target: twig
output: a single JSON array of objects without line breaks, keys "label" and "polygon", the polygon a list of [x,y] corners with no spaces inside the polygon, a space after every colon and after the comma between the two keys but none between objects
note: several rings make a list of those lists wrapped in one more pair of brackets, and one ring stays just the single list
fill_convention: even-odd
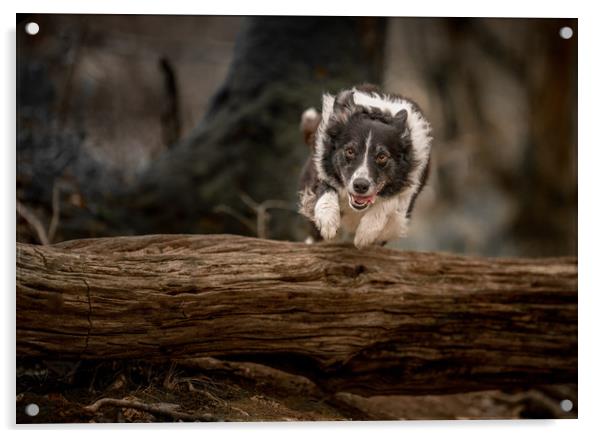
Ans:
[{"label": "twig", "polygon": [[255,226],[253,222],[243,216],[235,210],[230,207],[226,205],[221,204],[216,206],[213,211],[217,213],[222,213],[227,214],[231,216],[247,227],[250,231],[255,232]]},{"label": "twig", "polygon": [[88,412],[95,413],[101,408],[106,405],[128,408],[144,411],[154,414],[169,416],[170,417],[177,420],[204,422],[213,422],[222,421],[210,414],[204,414],[194,415],[177,411],[178,405],[166,404],[162,403],[148,404],[136,401],[122,399],[106,398],[102,398],[90,405],[84,407],[83,409]]},{"label": "twig", "polygon": [[60,214],[60,184],[55,181],[53,185],[52,200],[52,216],[48,231],[48,238],[49,242],[53,242],[59,222]]},{"label": "twig", "polygon": [[243,203],[256,214],[256,219],[255,223],[251,220],[245,217],[227,205],[218,205],[214,210],[215,212],[226,213],[233,217],[246,226],[250,231],[255,232],[257,237],[262,238],[268,238],[268,227],[270,216],[267,210],[274,209],[278,209],[296,212],[295,208],[291,208],[290,203],[279,200],[266,200],[260,203],[259,203],[254,200],[247,194],[243,192],[239,194],[239,195]]},{"label": "twig", "polygon": [[259,203],[254,200],[247,194],[243,192],[239,195],[244,203],[252,210],[256,213],[256,229],[257,237],[262,238],[268,238],[268,227],[270,216],[267,210],[274,209],[278,209],[297,212],[296,210],[290,207],[289,202],[278,200],[266,200],[260,203]]},{"label": "twig", "polygon": [[92,378],[89,385],[88,392],[92,393],[97,391],[94,390],[94,385],[97,377],[98,371],[101,365],[101,362],[94,367],[94,372],[92,376]]},{"label": "twig", "polygon": [[263,238],[268,238],[268,225],[270,217],[268,210],[271,209],[293,210],[290,208],[289,204],[283,201],[275,200],[267,200],[259,204],[257,211],[257,231],[258,237]]},{"label": "twig", "polygon": [[53,183],[52,198],[52,217],[47,231],[39,218],[27,207],[18,200],[16,202],[17,211],[28,223],[35,231],[41,244],[44,245],[50,245],[54,240],[59,223],[60,217],[60,193],[61,183],[56,181]]},{"label": "twig", "polygon": [[42,245],[49,245],[50,241],[49,240],[48,235],[43,225],[37,216],[23,204],[17,199],[16,204],[17,213],[26,220],[31,227],[33,228],[37,235],[39,240]]},{"label": "twig", "polygon": [[[246,379],[258,386],[268,385],[287,394],[295,394],[320,400],[329,404],[334,407],[344,416],[359,420],[376,420],[380,419],[353,404],[353,400],[341,393],[331,393],[324,391],[312,381],[305,377],[289,373],[257,363],[228,361],[207,357],[184,359],[176,361],[180,365],[201,370],[207,372],[222,372]],[[232,409],[239,410],[232,406],[228,406]],[[243,415],[248,413],[242,411]]]},{"label": "twig", "polygon": [[300,394],[318,397],[324,396],[323,391],[313,382],[305,377],[293,374],[264,365],[250,362],[241,362],[221,360],[209,357],[197,357],[199,358],[180,359],[175,362],[184,367],[192,368],[207,372],[222,372],[243,378],[258,384],[267,384],[285,391]]},{"label": "twig", "polygon": [[180,379],[178,383],[182,382],[186,382],[187,383],[188,389],[190,392],[194,392],[202,394],[208,398],[212,400],[218,404],[225,404],[225,402],[221,399],[215,396],[209,392],[205,390],[195,388],[193,382],[196,379]]},{"label": "twig", "polygon": [[160,117],[164,144],[167,148],[173,147],[180,138],[181,132],[181,119],[179,107],[179,94],[177,76],[174,68],[168,57],[161,57],[159,61],[159,66],[162,73],[165,92],[165,99],[162,105]]},{"label": "twig", "polygon": [[163,383],[163,387],[169,390],[173,390],[177,384],[178,383],[176,378],[175,377],[175,362],[171,362],[169,369],[165,376]]},{"label": "twig", "polygon": [[256,211],[259,206],[260,205],[247,194],[243,192],[242,191],[239,195],[241,199],[251,210]]},{"label": "twig", "polygon": [[241,414],[246,417],[250,417],[250,414],[247,412],[237,407],[233,406],[228,406],[230,409]]}]

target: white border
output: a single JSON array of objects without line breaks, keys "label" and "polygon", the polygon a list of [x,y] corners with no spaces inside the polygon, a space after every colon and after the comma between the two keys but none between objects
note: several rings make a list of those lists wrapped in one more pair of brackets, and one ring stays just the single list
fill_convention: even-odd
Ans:
[{"label": "white border", "polygon": [[554,0],[545,3],[510,0],[496,3],[465,0],[448,1],[442,0],[425,0],[418,2],[407,1],[387,2],[357,2],[338,0],[333,0],[326,2],[319,0],[305,0],[297,2],[284,2],[277,0],[234,1],[230,0],[215,2],[199,2],[188,0],[147,0],[143,3],[135,0],[90,0],[86,1],[74,0],[22,0],[8,6],[15,12],[56,13],[166,14],[204,14],[227,15],[334,15],[393,16],[486,17],[562,17],[569,18],[576,17],[579,13],[588,11],[588,6],[582,4],[578,1],[570,2]]},{"label": "white border", "polygon": [[[2,173],[3,186],[1,203],[5,208],[2,238],[2,278],[5,282],[2,292],[3,334],[0,409],[0,425],[11,434],[15,432],[14,421],[14,306],[15,172],[14,168],[15,122],[15,12],[80,13],[210,14],[235,15],[258,14],[314,15],[453,16],[539,17],[579,17],[579,63],[579,345],[579,421],[489,421],[364,423],[326,424],[322,423],[185,425],[99,426],[85,429],[86,435],[104,437],[109,430],[118,436],[124,436],[134,429],[150,436],[163,437],[167,429],[182,434],[216,434],[231,436],[237,433],[265,438],[286,434],[287,438],[302,437],[319,432],[329,433],[343,432],[350,437],[364,437],[370,433],[416,436],[479,437],[535,436],[544,433],[546,437],[593,436],[600,431],[601,368],[599,340],[602,305],[598,264],[600,243],[599,229],[602,222],[599,205],[601,151],[602,147],[597,128],[601,116],[597,110],[602,100],[600,81],[602,74],[600,58],[602,37],[600,15],[591,1],[559,1],[531,2],[508,0],[501,2],[446,1],[392,2],[386,5],[365,2],[305,0],[298,2],[265,1],[239,2],[199,2],[175,0],[63,1],[23,0],[1,3],[3,30],[3,52],[0,84],[3,88],[0,120],[4,141],[0,148],[2,166],[7,166]],[[26,427],[27,435],[59,437],[81,435],[83,426]]]}]

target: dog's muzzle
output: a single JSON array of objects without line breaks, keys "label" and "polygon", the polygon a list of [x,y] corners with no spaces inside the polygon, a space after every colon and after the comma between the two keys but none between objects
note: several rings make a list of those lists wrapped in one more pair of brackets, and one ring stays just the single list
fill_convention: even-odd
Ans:
[{"label": "dog's muzzle", "polygon": [[376,197],[376,193],[368,196],[362,196],[349,193],[349,203],[352,208],[359,211],[365,209],[374,203]]},{"label": "dog's muzzle", "polygon": [[367,208],[374,203],[378,194],[378,189],[374,189],[374,184],[369,180],[359,176],[352,181],[350,189],[348,190],[349,194],[349,203],[352,208],[358,211],[363,210]]}]

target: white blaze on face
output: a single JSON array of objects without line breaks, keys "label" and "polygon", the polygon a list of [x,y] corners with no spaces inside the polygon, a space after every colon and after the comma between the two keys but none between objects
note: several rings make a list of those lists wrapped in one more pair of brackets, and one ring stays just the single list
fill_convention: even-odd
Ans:
[{"label": "white blaze on face", "polygon": [[364,155],[362,163],[356,170],[353,174],[348,184],[348,191],[351,193],[356,193],[353,189],[353,182],[358,178],[364,178],[372,183],[369,173],[368,163],[368,159],[369,151],[372,141],[372,133],[370,130],[368,136],[366,140],[366,146]]}]

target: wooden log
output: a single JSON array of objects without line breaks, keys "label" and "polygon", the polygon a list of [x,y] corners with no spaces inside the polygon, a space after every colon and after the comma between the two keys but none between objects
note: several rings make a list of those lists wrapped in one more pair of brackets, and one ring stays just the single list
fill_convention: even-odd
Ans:
[{"label": "wooden log", "polygon": [[252,361],[310,377],[327,390],[351,392],[362,395],[447,393],[494,388],[530,387],[537,384],[577,383],[577,262],[575,258],[520,259],[493,259],[437,253],[402,252],[379,247],[360,251],[346,244],[309,245],[226,235],[154,235],[71,241],[51,246],[17,245],[17,355],[69,359],[133,358],[170,359],[205,356]]}]

